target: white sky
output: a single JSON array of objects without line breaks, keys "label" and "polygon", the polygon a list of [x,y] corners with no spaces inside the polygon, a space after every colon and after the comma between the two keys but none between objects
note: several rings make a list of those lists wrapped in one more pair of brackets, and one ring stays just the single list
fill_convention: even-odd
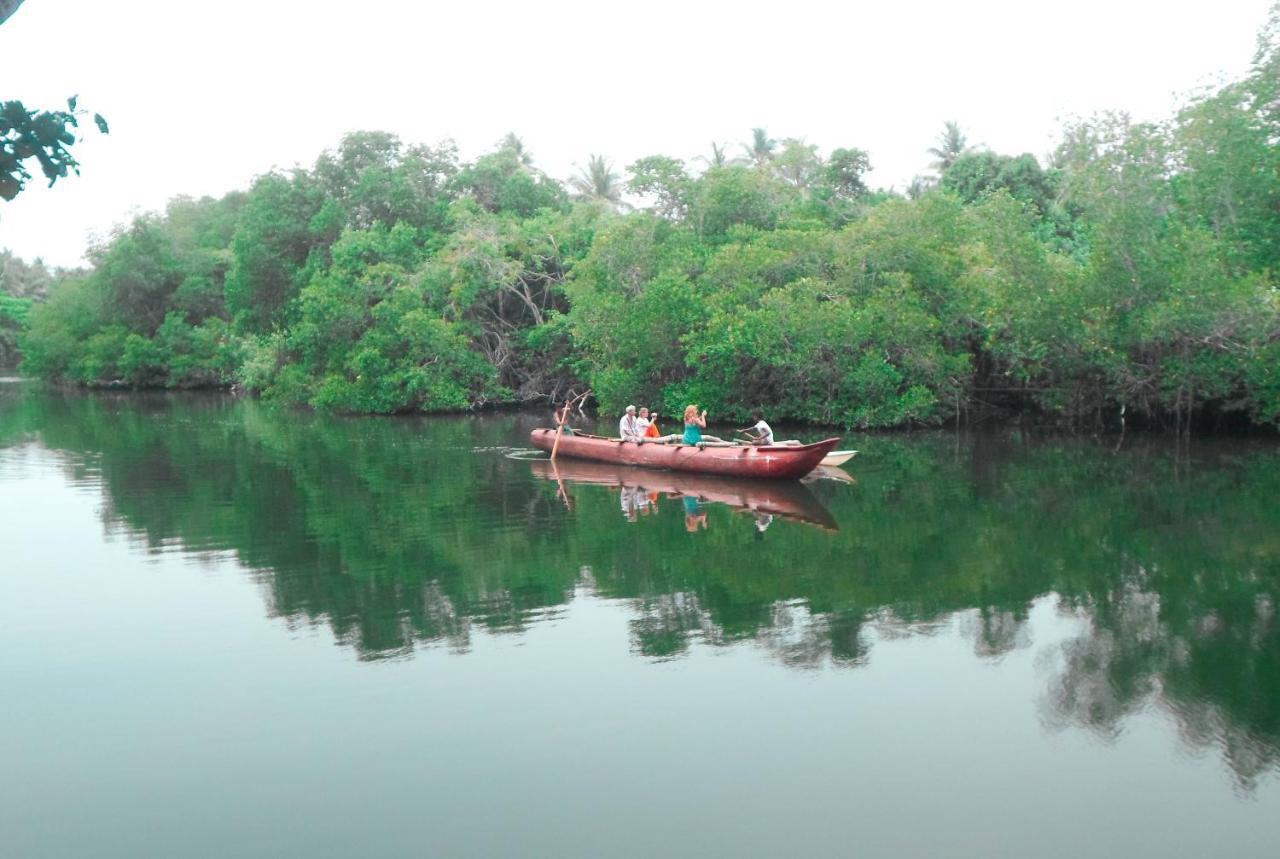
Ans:
[{"label": "white sky", "polygon": [[108,117],[112,133],[104,138],[90,127],[74,151],[83,171],[48,189],[37,175],[15,202],[0,204],[0,247],[56,265],[77,265],[89,240],[136,211],[159,210],[172,195],[222,195],[275,166],[309,165],[351,129],[388,130],[410,143],[456,139],[464,159],[489,151],[506,131],[521,135],[541,169],[563,180],[591,153],[605,154],[619,174],[638,156],[665,154],[690,160],[716,141],[739,145],[760,125],[774,137],[801,136],[823,150],[854,145],[871,153],[871,185],[901,187],[928,168],[930,147],[947,119],[957,119],[971,141],[1008,154],[1049,152],[1065,119],[1114,108],[1151,120],[1170,116],[1182,93],[1246,73],[1271,0],[1077,0],[1073,4],[1014,0],[838,2],[608,2],[466,0],[459,3],[297,0],[28,0],[0,29],[0,99],[21,98],[29,107],[56,108],[77,93],[82,107]]}]

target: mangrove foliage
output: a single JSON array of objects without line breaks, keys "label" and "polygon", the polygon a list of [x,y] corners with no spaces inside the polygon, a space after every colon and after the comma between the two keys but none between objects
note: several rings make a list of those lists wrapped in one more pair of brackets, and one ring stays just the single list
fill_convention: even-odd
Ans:
[{"label": "mangrove foliage", "polygon": [[801,138],[774,139],[758,128],[740,149],[718,144],[696,161],[655,154],[621,168],[597,154],[566,184],[543,173],[514,134],[474,161],[463,161],[452,144],[412,145],[383,132],[352,133],[308,168],[272,172],[220,199],[175,198],[164,211],[138,217],[90,251],[90,270],[60,277],[44,302],[8,297],[0,307],[0,360],[12,355],[20,328],[26,373],[93,387],[238,387],[271,400],[348,413],[451,411],[551,399],[589,386],[604,411],[641,401],[670,413],[696,401],[718,418],[737,419],[762,406],[773,418],[860,427],[936,424],[981,411],[1029,412],[1060,423],[1116,424],[1122,416],[1167,425],[1208,417],[1267,423],[1280,421],[1280,317],[1275,278],[1280,262],[1280,16],[1274,11],[1247,77],[1193,97],[1165,123],[1141,123],[1114,113],[1069,125],[1050,158],[1003,154],[969,146],[959,125],[949,122],[931,152],[938,175],[918,179],[905,193],[868,188],[869,154],[851,145],[826,152]]}]

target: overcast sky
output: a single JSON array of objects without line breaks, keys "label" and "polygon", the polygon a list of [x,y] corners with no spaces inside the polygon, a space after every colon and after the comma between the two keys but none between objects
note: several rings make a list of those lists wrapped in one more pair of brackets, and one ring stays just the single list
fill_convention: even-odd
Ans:
[{"label": "overcast sky", "polygon": [[776,137],[802,137],[826,151],[852,145],[871,153],[871,185],[902,188],[931,161],[927,153],[947,119],[958,120],[972,142],[1009,154],[1050,152],[1065,120],[1113,108],[1143,119],[1165,119],[1188,91],[1245,74],[1271,1],[1076,0],[1073,4],[1015,0],[749,3],[688,0],[412,3],[382,0],[336,3],[294,0],[28,0],[0,29],[1,97],[53,109],[78,92],[81,106],[109,118],[109,137],[90,130],[74,150],[83,171],[49,189],[37,177],[13,203],[0,203],[0,247],[57,265],[77,265],[89,241],[136,212],[159,209],[174,195],[222,195],[275,166],[307,165],[350,130],[385,129],[412,143],[454,138],[466,159],[488,151],[509,130],[522,137],[541,169],[563,180],[593,152],[609,157],[618,173],[638,157],[660,153],[690,160],[718,141],[740,149],[756,125]]}]

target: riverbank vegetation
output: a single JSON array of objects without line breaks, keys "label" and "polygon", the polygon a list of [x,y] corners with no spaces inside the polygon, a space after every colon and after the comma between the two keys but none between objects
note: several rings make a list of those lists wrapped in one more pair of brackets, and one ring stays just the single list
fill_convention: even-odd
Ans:
[{"label": "riverbank vegetation", "polygon": [[48,269],[39,261],[29,265],[8,251],[0,250],[0,371],[13,371],[21,360],[19,341],[27,326],[30,312],[34,303],[46,298],[57,273]]},{"label": "riverbank vegetation", "polygon": [[462,161],[451,144],[411,145],[380,131],[351,134],[308,169],[272,172],[220,199],[174,199],[163,212],[139,217],[90,252],[92,270],[62,277],[43,303],[0,307],[0,332],[29,325],[22,342],[25,371],[53,381],[145,387],[238,386],[269,399],[354,414],[457,410],[543,400],[589,386],[605,411],[642,401],[671,413],[692,401],[729,420],[763,406],[773,418],[867,427],[937,423],[995,409],[1075,424],[1115,424],[1120,417],[1185,426],[1192,418],[1233,417],[1260,423],[1280,422],[1280,146],[1280,19],[1274,11],[1247,77],[1196,96],[1165,123],[1139,123],[1114,113],[1069,125],[1048,162],[968,147],[961,127],[949,122],[933,150],[936,171],[902,193],[868,188],[869,154],[851,146],[825,152],[801,138],[775,140],[758,128],[744,146],[714,145],[696,162],[655,154],[616,172],[606,157],[592,156],[569,184],[544,175],[514,134],[474,161]]}]

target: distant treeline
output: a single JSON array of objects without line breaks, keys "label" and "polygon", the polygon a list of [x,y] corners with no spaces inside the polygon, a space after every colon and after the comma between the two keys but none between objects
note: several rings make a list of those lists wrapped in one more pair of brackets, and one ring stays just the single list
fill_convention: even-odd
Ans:
[{"label": "distant treeline", "polygon": [[238,385],[269,399],[352,413],[454,410],[550,398],[590,387],[604,411],[640,401],[670,413],[693,401],[726,420],[763,406],[772,418],[871,427],[937,423],[990,406],[1033,412],[1066,422],[1115,422],[1121,414],[1159,424],[1230,415],[1260,423],[1280,422],[1280,145],[1280,17],[1273,10],[1248,77],[1195,97],[1170,121],[1151,125],[1108,114],[1068,126],[1048,163],[967,147],[959,126],[949,123],[934,149],[936,176],[919,178],[904,194],[867,188],[868,154],[852,147],[826,154],[801,139],[772,140],[761,128],[742,146],[715,145],[696,165],[657,155],[628,165],[625,180],[597,155],[566,185],[543,174],[515,135],[473,162],[460,162],[453,145],[409,146],[387,133],[353,133],[308,169],[271,173],[221,199],[174,199],[164,213],[140,217],[91,252],[91,271],[57,276],[46,300],[0,298],[0,362],[21,328],[25,371],[47,379],[93,385],[190,387]]}]

